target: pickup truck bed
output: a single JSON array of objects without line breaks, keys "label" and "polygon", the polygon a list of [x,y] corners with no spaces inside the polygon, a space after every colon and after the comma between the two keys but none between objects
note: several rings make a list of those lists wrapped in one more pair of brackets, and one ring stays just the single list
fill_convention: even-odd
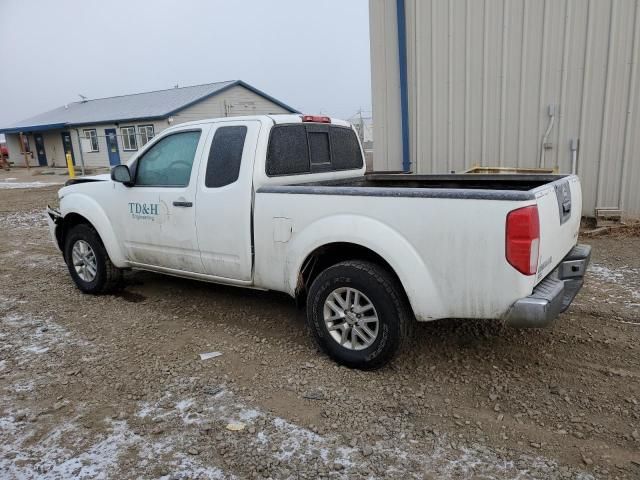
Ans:
[{"label": "pickup truck bed", "polygon": [[483,175],[479,174],[469,175],[452,174],[448,175],[379,174],[366,174],[364,177],[286,185],[265,187],[260,192],[287,193],[306,193],[322,195],[338,194],[343,195],[386,196],[392,197],[403,196],[411,197],[477,199],[496,200],[528,200],[535,199],[535,190],[568,177],[564,175]]},{"label": "pickup truck bed", "polygon": [[379,188],[404,188],[433,189],[501,191],[505,190],[528,191],[560,179],[566,178],[566,175],[486,175],[482,174],[468,175],[453,174],[447,175],[428,175],[372,173],[360,178],[308,183],[302,185],[356,187]]},{"label": "pickup truck bed", "polygon": [[[286,284],[293,295],[299,286],[296,264],[292,265],[286,259],[300,258],[301,250],[334,243],[363,245],[387,259],[405,287],[417,320],[425,321],[446,318],[505,318],[515,302],[532,294],[537,284],[550,275],[576,244],[580,220],[581,193],[578,178],[570,175],[511,176],[485,175],[434,175],[422,176],[387,174],[370,174],[356,178],[295,184],[261,186],[257,191],[255,223],[256,235],[260,238],[272,238],[281,234],[273,229],[290,228],[293,236],[273,251],[270,245],[263,252],[260,242],[256,244],[256,280],[268,286]],[[539,246],[535,275],[523,275],[505,260],[505,224],[510,212],[535,204],[540,223]],[[513,325],[544,326],[549,320],[533,319],[517,319],[511,315]],[[300,241],[311,245],[299,246]]]}]

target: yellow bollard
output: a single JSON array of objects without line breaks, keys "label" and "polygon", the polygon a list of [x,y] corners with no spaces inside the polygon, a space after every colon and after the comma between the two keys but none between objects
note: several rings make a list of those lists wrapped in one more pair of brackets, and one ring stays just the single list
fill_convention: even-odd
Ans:
[{"label": "yellow bollard", "polygon": [[70,153],[66,153],[66,160],[68,169],[69,177],[71,178],[75,178],[75,172],[71,154]]}]

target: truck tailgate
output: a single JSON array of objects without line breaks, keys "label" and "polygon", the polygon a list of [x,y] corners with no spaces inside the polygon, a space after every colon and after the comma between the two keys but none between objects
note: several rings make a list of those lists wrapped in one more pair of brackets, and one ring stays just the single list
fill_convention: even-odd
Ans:
[{"label": "truck tailgate", "polygon": [[543,280],[559,263],[577,243],[581,218],[582,196],[580,182],[576,176],[569,176],[538,188],[534,190],[537,201],[540,225],[540,242],[538,268],[536,284]]}]

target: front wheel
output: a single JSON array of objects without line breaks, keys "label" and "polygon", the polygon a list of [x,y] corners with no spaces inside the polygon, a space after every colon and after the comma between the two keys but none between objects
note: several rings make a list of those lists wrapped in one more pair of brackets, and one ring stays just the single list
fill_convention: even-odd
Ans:
[{"label": "front wheel", "polygon": [[307,322],[314,338],[322,350],[339,363],[352,368],[365,369],[375,369],[383,366],[393,358],[409,335],[412,318],[406,299],[397,280],[386,270],[375,263],[364,261],[346,261],[328,268],[318,275],[312,284],[307,297]]},{"label": "front wheel", "polygon": [[73,226],[66,236],[64,255],[70,275],[79,289],[85,293],[95,294],[113,292],[121,287],[123,278],[122,270],[113,265],[98,234],[91,226],[84,224]]}]

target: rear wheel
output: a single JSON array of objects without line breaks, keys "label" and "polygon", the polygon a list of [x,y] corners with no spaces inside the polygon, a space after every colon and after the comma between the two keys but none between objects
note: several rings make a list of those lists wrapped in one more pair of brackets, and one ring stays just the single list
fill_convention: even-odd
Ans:
[{"label": "rear wheel", "polygon": [[79,289],[85,293],[95,294],[112,292],[121,288],[123,277],[122,270],[114,266],[110,259],[98,234],[92,227],[86,224],[75,225],[67,234],[65,241],[65,258],[70,275]]},{"label": "rear wheel", "polygon": [[402,346],[409,334],[412,317],[403,293],[396,279],[386,270],[375,263],[364,261],[347,261],[327,268],[314,280],[309,291],[307,301],[307,323],[316,341],[322,350],[339,363],[352,368],[373,369],[381,367],[390,361]]}]

